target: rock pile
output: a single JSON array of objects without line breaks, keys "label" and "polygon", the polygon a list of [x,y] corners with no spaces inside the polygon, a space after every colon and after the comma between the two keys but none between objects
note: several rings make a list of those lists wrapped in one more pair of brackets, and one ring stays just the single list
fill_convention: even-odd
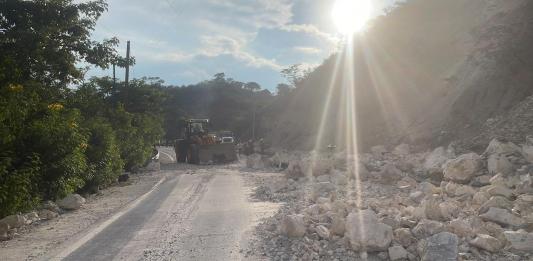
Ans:
[{"label": "rock pile", "polygon": [[35,211],[24,214],[18,214],[7,216],[0,220],[0,241],[8,240],[11,239],[30,225],[34,224],[38,224],[43,221],[56,219],[63,210],[72,210],[79,209],[85,202],[84,198],[77,194],[71,194],[66,197],[58,201],[57,204],[51,201],[46,201]]},{"label": "rock pile", "polygon": [[273,260],[352,260],[358,258],[375,258],[382,260],[527,260],[533,258],[533,165],[528,158],[530,148],[527,142],[521,147],[509,142],[493,140],[483,154],[469,153],[456,156],[452,147],[435,149],[431,152],[413,153],[408,145],[401,144],[390,152],[383,146],[374,147],[370,153],[357,156],[335,153],[324,155],[312,154],[307,156],[293,157],[285,170],[286,176],[278,184],[275,190],[270,189],[271,198],[283,199],[287,203],[277,215],[261,224],[256,232],[260,240],[253,243],[247,254],[252,255],[263,255]]}]

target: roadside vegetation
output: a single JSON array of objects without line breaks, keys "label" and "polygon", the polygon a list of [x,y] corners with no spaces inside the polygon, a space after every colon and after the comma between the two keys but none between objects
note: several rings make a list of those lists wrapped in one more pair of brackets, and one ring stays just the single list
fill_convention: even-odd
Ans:
[{"label": "roadside vegetation", "polygon": [[55,200],[74,192],[89,192],[110,185],[125,170],[131,171],[143,166],[150,157],[152,147],[163,134],[161,114],[158,107],[153,105],[159,102],[160,93],[150,89],[145,81],[133,81],[127,90],[122,83],[113,86],[111,79],[95,79],[83,84],[84,71],[78,64],[85,63],[104,68],[120,61],[131,63],[118,56],[114,48],[119,44],[116,38],[97,43],[89,38],[97,20],[107,7],[103,1],[95,1],[76,4],[72,1],[2,1],[0,15],[0,155],[0,217],[33,208],[43,200]]}]

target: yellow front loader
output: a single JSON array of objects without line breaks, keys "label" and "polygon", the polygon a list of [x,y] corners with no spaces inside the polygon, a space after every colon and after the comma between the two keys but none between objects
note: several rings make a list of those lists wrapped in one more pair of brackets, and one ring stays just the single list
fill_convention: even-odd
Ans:
[{"label": "yellow front loader", "polygon": [[175,146],[176,157],[178,163],[201,164],[220,164],[232,162],[237,160],[236,148],[234,142],[228,143],[222,143],[220,139],[208,132],[209,119],[190,119],[185,121],[185,127],[182,133],[182,139],[177,140]]}]

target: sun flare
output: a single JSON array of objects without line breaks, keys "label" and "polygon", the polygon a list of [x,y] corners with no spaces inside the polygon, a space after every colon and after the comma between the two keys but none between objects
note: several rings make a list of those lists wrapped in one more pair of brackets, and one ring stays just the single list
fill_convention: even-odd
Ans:
[{"label": "sun flare", "polygon": [[363,29],[370,18],[372,10],[372,5],[370,0],[336,0],[333,7],[331,15],[336,26],[340,33],[347,35],[350,35],[354,33],[359,32]]}]

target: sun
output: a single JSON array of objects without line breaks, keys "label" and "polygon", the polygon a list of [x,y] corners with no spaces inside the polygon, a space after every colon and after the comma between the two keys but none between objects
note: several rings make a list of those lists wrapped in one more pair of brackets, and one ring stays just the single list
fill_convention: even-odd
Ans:
[{"label": "sun", "polygon": [[370,18],[372,10],[371,0],[336,0],[333,7],[331,15],[336,26],[340,33],[347,35],[350,35],[359,32],[363,29]]}]

